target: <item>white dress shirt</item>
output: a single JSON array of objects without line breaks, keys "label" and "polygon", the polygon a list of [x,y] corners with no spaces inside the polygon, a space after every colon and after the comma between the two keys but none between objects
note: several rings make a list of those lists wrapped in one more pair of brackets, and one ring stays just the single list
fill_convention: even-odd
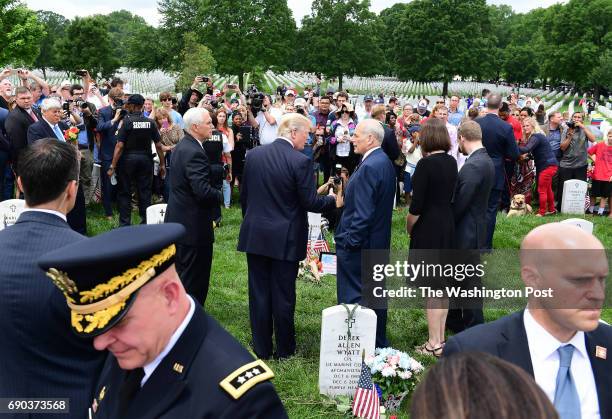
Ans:
[{"label": "white dress shirt", "polygon": [[556,349],[567,344],[572,344],[575,348],[572,358],[570,371],[576,387],[581,406],[581,419],[600,419],[598,398],[596,385],[585,342],[584,332],[578,331],[569,342],[560,342],[535,320],[527,308],[524,313],[524,322],[535,380],[553,403],[554,401],[557,374],[559,367],[559,355]]},{"label": "white dress shirt", "polygon": [[148,364],[143,367],[144,373],[145,374],[141,382],[141,388],[150,377],[166,355],[170,352],[184,331],[192,317],[195,311],[195,304],[192,298],[188,296],[190,303],[190,308],[186,316],[180,325],[171,337],[168,343],[164,349],[152,362]]},{"label": "white dress shirt", "polygon": [[28,208],[24,208],[24,209],[22,213],[27,211],[48,213],[55,215],[62,219],[63,221],[67,222],[67,220],[66,215],[58,211],[48,209]]}]

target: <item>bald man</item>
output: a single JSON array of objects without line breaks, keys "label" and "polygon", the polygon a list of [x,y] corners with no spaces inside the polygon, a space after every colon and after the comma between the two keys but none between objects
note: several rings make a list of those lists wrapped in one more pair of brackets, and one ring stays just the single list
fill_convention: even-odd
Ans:
[{"label": "bald man", "polygon": [[526,309],[487,324],[474,327],[450,338],[444,349],[445,357],[463,351],[478,351],[490,353],[518,365],[531,374],[556,407],[561,419],[590,418],[612,418],[612,404],[609,396],[612,392],[612,354],[608,355],[607,351],[612,345],[612,327],[599,321],[605,297],[605,282],[609,269],[604,247],[596,237],[575,226],[557,223],[548,223],[535,228],[522,241],[520,254],[521,276],[525,286],[538,290],[552,289],[552,297],[539,297],[529,296]]}]

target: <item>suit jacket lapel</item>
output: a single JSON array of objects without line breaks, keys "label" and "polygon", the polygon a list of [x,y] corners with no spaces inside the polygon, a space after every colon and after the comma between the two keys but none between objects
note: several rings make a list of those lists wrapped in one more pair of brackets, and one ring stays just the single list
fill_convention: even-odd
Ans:
[{"label": "suit jacket lapel", "polygon": [[126,417],[145,417],[158,418],[178,398],[186,386],[189,369],[196,355],[207,332],[207,322],[203,310],[196,305],[193,317],[173,348],[164,358],[135,397],[127,411]]},{"label": "suit jacket lapel", "polygon": [[500,358],[510,362],[522,368],[532,376],[534,375],[527,338],[526,332],[524,327],[523,318],[524,311],[522,311],[511,315],[505,329],[501,334],[506,340],[498,344],[498,350]]},{"label": "suit jacket lapel", "polygon": [[606,352],[609,350],[608,346],[610,343],[600,331],[604,327],[600,325],[600,327],[592,332],[585,333],[585,342],[593,373],[596,385],[601,418],[608,418],[612,413],[612,407],[610,404],[609,398],[612,391],[612,354],[607,354],[604,360],[603,355],[597,356],[597,347],[600,346],[600,353],[604,348]]}]

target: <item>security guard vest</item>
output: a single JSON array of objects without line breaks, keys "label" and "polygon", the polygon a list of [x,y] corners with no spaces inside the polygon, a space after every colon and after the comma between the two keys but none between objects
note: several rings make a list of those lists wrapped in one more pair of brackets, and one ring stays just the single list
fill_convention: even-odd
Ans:
[{"label": "security guard vest", "polygon": [[213,130],[211,138],[203,142],[203,148],[209,161],[211,176],[211,185],[215,188],[220,190],[222,188],[222,184],[224,173],[222,160],[223,146],[223,134],[217,130]]}]

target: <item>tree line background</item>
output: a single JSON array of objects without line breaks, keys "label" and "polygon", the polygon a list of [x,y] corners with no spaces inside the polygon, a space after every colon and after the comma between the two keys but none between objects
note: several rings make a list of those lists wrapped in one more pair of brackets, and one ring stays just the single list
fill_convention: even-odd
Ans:
[{"label": "tree line background", "polygon": [[470,80],[488,80],[556,86],[565,83],[579,91],[594,90],[597,95],[612,90],[612,0],[574,0],[521,14],[514,12],[510,6],[487,5],[485,0],[415,0],[408,4],[398,3],[377,14],[370,12],[370,0],[313,0],[311,14],[304,17],[298,28],[286,0],[253,0],[246,2],[223,0],[158,0],[158,7],[162,17],[158,28],[147,24],[143,18],[123,10],[104,15],[70,19],[49,11],[31,11],[17,0],[0,0],[0,64],[31,66],[45,73],[48,68],[72,73],[82,67],[99,77],[110,77],[120,66],[145,71],[158,69],[177,73],[180,85],[188,84],[195,74],[215,73],[238,76],[242,88],[245,73],[257,74],[269,69],[276,71],[307,71],[338,79],[341,88],[344,76],[390,75],[403,80],[444,82],[444,94],[448,83],[456,76]]}]

